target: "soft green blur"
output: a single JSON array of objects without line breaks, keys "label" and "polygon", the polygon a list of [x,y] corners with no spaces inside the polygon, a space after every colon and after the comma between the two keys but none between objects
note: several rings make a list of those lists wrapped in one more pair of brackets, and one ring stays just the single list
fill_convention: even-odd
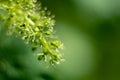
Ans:
[{"label": "soft green blur", "polygon": [[55,14],[56,24],[55,28],[56,32],[56,34],[60,40],[64,43],[64,49],[60,52],[63,52],[65,61],[59,65],[53,66],[49,66],[49,65],[42,62],[39,62],[31,51],[29,47],[29,46],[24,45],[24,44],[20,39],[16,39],[15,36],[9,37],[7,37],[2,34],[0,34],[0,80],[120,80],[120,9],[120,1],[118,0],[39,0],[41,1],[43,6],[49,8],[47,9],[53,13],[51,14]]}]

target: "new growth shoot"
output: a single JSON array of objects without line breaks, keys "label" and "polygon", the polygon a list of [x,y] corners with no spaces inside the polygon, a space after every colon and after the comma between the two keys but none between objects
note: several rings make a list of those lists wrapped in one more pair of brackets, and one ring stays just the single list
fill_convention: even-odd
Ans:
[{"label": "new growth shoot", "polygon": [[[5,34],[10,35],[15,34],[16,36],[21,38],[26,44],[28,44],[32,45],[32,51],[37,54],[38,58],[39,61],[44,60],[45,62],[49,62],[51,64],[57,64],[61,62],[62,58],[62,54],[58,52],[60,51],[59,50],[63,48],[63,44],[55,38],[54,37],[53,35],[54,31],[53,27],[55,23],[55,21],[50,13],[50,12],[47,11],[47,8],[44,9],[42,8],[40,3],[39,3],[35,0],[0,0],[0,26],[1,28],[6,30]],[[38,53],[36,53],[36,50],[40,48],[42,50]]]}]

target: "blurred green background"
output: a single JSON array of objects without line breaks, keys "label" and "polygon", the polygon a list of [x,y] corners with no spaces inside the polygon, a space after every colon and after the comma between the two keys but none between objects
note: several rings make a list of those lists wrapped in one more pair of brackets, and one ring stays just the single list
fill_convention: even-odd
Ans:
[{"label": "blurred green background", "polygon": [[62,52],[64,53],[65,62],[64,62],[59,65],[53,66],[49,66],[43,62],[39,62],[36,57],[31,51],[29,46],[25,45],[20,39],[16,39],[15,36],[10,37],[3,35],[5,34],[0,34],[0,80],[120,80],[120,0],[39,0],[41,1],[43,6],[48,8],[48,10],[52,12],[55,16],[56,24],[55,26],[56,34],[59,38],[64,44],[65,48]]}]

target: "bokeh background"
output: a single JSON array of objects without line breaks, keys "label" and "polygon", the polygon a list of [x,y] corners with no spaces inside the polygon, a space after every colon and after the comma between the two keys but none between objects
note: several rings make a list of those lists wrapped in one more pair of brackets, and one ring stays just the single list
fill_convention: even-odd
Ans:
[{"label": "bokeh background", "polygon": [[60,65],[50,66],[47,64],[38,61],[31,51],[29,46],[25,45],[20,39],[16,39],[15,36],[10,37],[3,35],[5,34],[0,34],[0,80],[120,80],[120,0],[38,0],[41,1],[43,6],[48,8],[48,10],[52,12],[55,16],[56,24],[55,26],[56,34],[60,40],[64,43],[64,50],[63,50],[65,62],[61,63]]}]

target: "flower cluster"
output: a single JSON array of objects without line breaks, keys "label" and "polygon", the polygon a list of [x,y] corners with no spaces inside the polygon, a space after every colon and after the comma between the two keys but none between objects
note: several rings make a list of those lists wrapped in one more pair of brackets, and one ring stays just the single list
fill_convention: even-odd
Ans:
[{"label": "flower cluster", "polygon": [[35,0],[0,0],[0,27],[4,27],[4,29],[7,29],[7,35],[11,35],[14,34],[21,38],[27,44],[31,44],[32,46],[32,50],[34,53],[37,49],[41,48],[42,52],[38,53],[37,52],[38,58],[38,60],[43,60],[47,62],[50,62],[50,64],[58,64],[62,59],[62,54],[59,53],[59,49],[62,49],[63,46],[61,42],[54,38],[53,34],[54,32],[53,27],[55,23],[55,22],[51,14],[47,10],[47,8],[42,9],[40,3],[36,3],[38,2]]}]

